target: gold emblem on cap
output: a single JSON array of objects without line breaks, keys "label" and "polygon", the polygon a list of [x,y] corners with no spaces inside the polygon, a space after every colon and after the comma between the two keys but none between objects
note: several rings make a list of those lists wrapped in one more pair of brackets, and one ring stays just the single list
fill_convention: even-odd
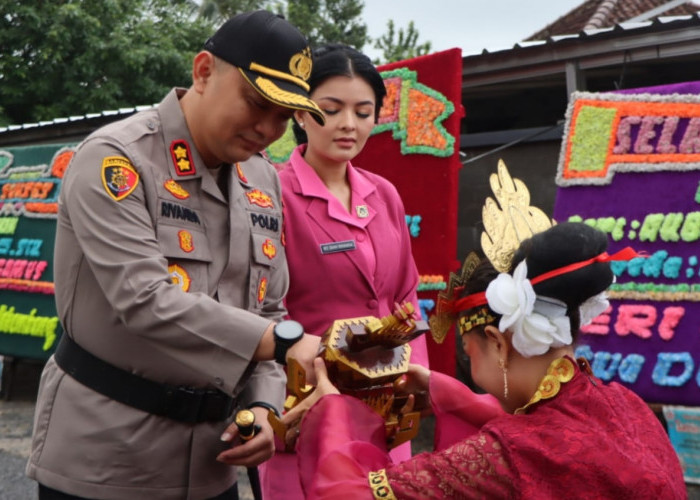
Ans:
[{"label": "gold emblem on cap", "polygon": [[306,47],[303,51],[295,54],[290,58],[289,67],[291,74],[306,81],[309,79],[312,69],[312,62],[310,48]]}]

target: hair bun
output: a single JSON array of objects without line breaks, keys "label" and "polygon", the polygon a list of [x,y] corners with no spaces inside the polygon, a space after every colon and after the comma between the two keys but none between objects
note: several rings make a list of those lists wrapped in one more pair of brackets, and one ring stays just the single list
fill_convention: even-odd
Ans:
[{"label": "hair bun", "polygon": [[[608,242],[606,234],[583,223],[564,222],[538,234],[523,242],[514,255],[512,269],[525,258],[527,262],[528,278],[533,278],[549,271],[592,258],[606,251]],[[605,290],[613,282],[613,274],[608,263],[595,263],[544,281],[534,286],[535,292],[540,295],[556,298],[564,302],[571,308],[580,306],[583,302]]]}]

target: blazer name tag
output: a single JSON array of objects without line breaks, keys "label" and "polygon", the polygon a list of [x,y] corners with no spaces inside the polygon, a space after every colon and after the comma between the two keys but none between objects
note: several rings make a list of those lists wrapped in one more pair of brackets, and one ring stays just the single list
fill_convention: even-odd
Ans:
[{"label": "blazer name tag", "polygon": [[356,249],[356,244],[354,240],[347,240],[343,241],[321,244],[320,249],[322,254],[329,254],[354,250]]}]

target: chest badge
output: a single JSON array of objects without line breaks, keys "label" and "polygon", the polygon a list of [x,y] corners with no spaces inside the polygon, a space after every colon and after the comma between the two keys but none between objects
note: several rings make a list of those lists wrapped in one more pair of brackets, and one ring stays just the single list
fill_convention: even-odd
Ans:
[{"label": "chest badge", "polygon": [[182,200],[189,198],[189,194],[182,186],[172,179],[168,179],[164,184],[164,188],[171,194],[175,197]]},{"label": "chest badge", "polygon": [[246,192],[246,196],[250,204],[254,204],[263,208],[274,208],[273,202],[270,196],[258,189],[254,189],[254,190]]},{"label": "chest badge", "polygon": [[240,163],[236,163],[235,166],[238,177],[240,181],[247,184],[249,182],[248,181],[240,165]]},{"label": "chest badge", "polygon": [[179,230],[178,235],[179,243],[180,247],[183,251],[188,253],[193,251],[194,249],[193,239],[192,235],[189,231],[185,230]]},{"label": "chest badge", "polygon": [[176,264],[174,264],[167,267],[170,274],[172,284],[179,286],[185,293],[190,290],[191,280],[187,272],[184,268]]},{"label": "chest badge", "polygon": [[276,247],[272,241],[272,240],[268,238],[264,242],[262,246],[262,251],[264,255],[268,257],[268,259],[272,260],[276,255],[277,251]]},{"label": "chest badge", "polygon": [[139,176],[129,159],[119,156],[111,156],[103,158],[102,167],[102,182],[104,187],[107,192],[114,200],[119,201],[125,198],[134,191],[139,181]]},{"label": "chest badge", "polygon": [[192,157],[188,143],[184,140],[176,140],[171,143],[170,150],[175,170],[178,176],[184,176],[193,175],[196,173],[196,169],[192,159]]},{"label": "chest badge", "polygon": [[359,218],[367,218],[369,214],[369,211],[367,205],[358,205],[354,208],[356,208],[356,213]]}]

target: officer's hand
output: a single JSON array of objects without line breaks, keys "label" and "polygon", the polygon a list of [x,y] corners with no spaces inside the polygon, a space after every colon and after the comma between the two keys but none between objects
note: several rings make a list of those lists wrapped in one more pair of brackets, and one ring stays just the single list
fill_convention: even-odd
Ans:
[{"label": "officer's hand", "polygon": [[317,336],[308,334],[304,334],[302,338],[288,349],[286,355],[287,360],[294,358],[302,367],[305,371],[307,380],[307,384],[316,385],[316,378],[313,366],[313,361],[318,355],[321,338]]},{"label": "officer's hand", "polygon": [[251,467],[256,466],[272,457],[274,453],[274,433],[267,419],[268,409],[258,407],[254,407],[250,409],[255,415],[255,423],[260,425],[261,429],[254,437],[247,441],[241,441],[238,435],[238,429],[235,422],[230,425],[222,435],[221,440],[232,443],[231,448],[219,454],[216,459],[221,462],[233,466],[240,466]]}]

